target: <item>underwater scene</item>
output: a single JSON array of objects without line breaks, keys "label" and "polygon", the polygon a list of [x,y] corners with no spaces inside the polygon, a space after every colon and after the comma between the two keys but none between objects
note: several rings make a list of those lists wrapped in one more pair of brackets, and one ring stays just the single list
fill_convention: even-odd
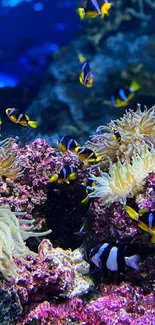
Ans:
[{"label": "underwater scene", "polygon": [[0,0],[0,194],[0,325],[155,325],[155,0]]}]

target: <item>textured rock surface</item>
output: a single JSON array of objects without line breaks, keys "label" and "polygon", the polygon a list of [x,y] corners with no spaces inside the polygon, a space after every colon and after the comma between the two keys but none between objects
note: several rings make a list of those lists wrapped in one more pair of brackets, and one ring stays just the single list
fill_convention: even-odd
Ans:
[{"label": "textured rock surface", "polygon": [[137,287],[133,287],[128,284],[123,283],[119,286],[103,286],[102,291],[102,297],[85,304],[81,299],[77,298],[64,302],[58,304],[50,303],[46,301],[38,305],[34,304],[27,311],[27,316],[21,318],[17,325],[24,325],[37,324],[42,325],[46,324],[65,325],[72,324],[95,325],[93,324],[99,325],[103,324],[108,325],[114,325],[118,324],[123,325],[136,325],[147,324],[154,325],[155,301],[153,293],[145,296],[143,295],[143,291]]},{"label": "textured rock surface", "polygon": [[53,248],[49,240],[44,239],[39,246],[39,257],[30,257],[31,264],[27,265],[23,265],[19,264],[21,270],[21,274],[19,274],[17,281],[18,294],[23,304],[46,300],[49,297],[72,297],[85,294],[93,287],[93,283],[88,276],[89,270],[89,264],[84,261],[78,249],[72,252],[71,250],[64,250],[60,248]]},{"label": "textured rock surface", "polygon": [[3,325],[15,325],[19,317],[22,313],[22,308],[20,300],[18,295],[17,292],[15,284],[11,281],[5,281],[7,280],[1,278],[0,281],[0,324]]}]

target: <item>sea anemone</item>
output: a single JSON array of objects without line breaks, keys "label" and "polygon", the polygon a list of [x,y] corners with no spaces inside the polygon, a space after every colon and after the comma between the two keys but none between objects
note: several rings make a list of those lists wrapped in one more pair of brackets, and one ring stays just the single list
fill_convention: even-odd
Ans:
[{"label": "sea anemone", "polygon": [[95,182],[96,182],[96,186],[93,187],[94,191],[88,195],[91,197],[97,197],[103,199],[103,205],[108,205],[116,201],[120,201],[122,204],[126,204],[126,197],[133,197],[141,190],[142,190],[145,182],[145,178],[147,177],[150,172],[155,172],[155,150],[152,144],[151,149],[146,144],[142,149],[141,155],[137,153],[133,155],[132,161],[128,160],[121,162],[119,159],[117,163],[113,163],[110,161],[109,173],[104,172],[100,171],[101,176],[97,177],[98,176],[91,175]]},{"label": "sea anemone", "polygon": [[22,169],[19,163],[19,162],[16,151],[13,151],[13,147],[16,142],[16,139],[9,138],[0,142],[0,177],[3,176],[8,177],[12,179],[16,179],[18,177],[22,175]]},{"label": "sea anemone", "polygon": [[[98,134],[93,136],[92,137],[91,141],[88,141],[87,146],[94,151],[98,153],[103,157],[102,166],[106,167],[109,166],[109,157],[112,162],[116,162],[118,158],[123,162],[127,157],[131,157],[136,153],[140,154],[144,147],[146,143],[148,146],[155,145],[155,105],[149,109],[145,107],[143,112],[139,104],[136,111],[130,110],[126,111],[122,118],[112,121],[106,126],[100,126],[97,130]],[[114,137],[114,131],[117,131],[120,135],[121,139],[120,144]]]},{"label": "sea anemone", "polygon": [[8,206],[1,206],[0,209],[0,270],[5,278],[8,279],[11,277],[14,278],[17,276],[17,271],[20,271],[16,265],[13,259],[14,258],[22,259],[25,263],[29,263],[23,258],[29,254],[35,254],[34,252],[30,251],[28,247],[25,245],[24,241],[33,236],[34,237],[43,236],[48,234],[52,231],[50,230],[40,233],[30,231],[33,227],[34,220],[17,219],[17,215],[22,216],[26,214],[22,212],[14,212],[14,213],[9,210]]}]

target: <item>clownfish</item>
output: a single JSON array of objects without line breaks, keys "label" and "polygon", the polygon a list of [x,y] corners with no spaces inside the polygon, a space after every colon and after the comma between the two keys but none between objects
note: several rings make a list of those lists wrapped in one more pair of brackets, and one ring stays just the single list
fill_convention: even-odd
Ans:
[{"label": "clownfish", "polygon": [[65,165],[64,168],[62,168],[58,174],[53,174],[51,178],[49,180],[50,183],[55,182],[57,182],[59,184],[65,183],[70,184],[71,179],[72,180],[75,180],[77,176],[75,172],[74,172],[72,167],[69,165]]},{"label": "clownfish", "polygon": [[92,87],[93,83],[93,75],[91,71],[90,66],[87,60],[80,54],[78,55],[80,63],[82,64],[81,71],[79,78],[80,83],[86,87],[88,88]]},{"label": "clownfish", "polygon": [[116,140],[114,141],[118,143],[120,151],[123,153],[123,150],[121,144],[122,146],[122,141],[121,136],[119,132],[120,131],[114,130],[113,133],[113,139]]},{"label": "clownfish", "polygon": [[120,146],[121,144],[121,137],[120,133],[116,130],[114,130],[113,133],[113,138]]},{"label": "clownfish", "polygon": [[92,249],[91,250],[89,254],[89,259],[94,265],[100,269],[105,270],[109,270],[113,272],[120,272],[124,273],[125,271],[125,267],[126,265],[136,270],[137,271],[139,271],[139,267],[138,263],[140,259],[140,255],[137,254],[133,255],[129,254],[127,245],[126,247],[122,246],[118,247],[116,246],[112,246],[108,243],[104,243],[98,245]]},{"label": "clownfish", "polygon": [[78,13],[81,19],[88,18],[95,18],[97,16],[101,15],[101,18],[104,18],[105,15],[107,15],[112,5],[112,3],[108,3],[108,1],[106,0],[86,0],[84,8],[78,8]]},{"label": "clownfish", "polygon": [[100,156],[96,153],[90,149],[85,147],[80,147],[80,146],[76,148],[76,152],[80,160],[82,160],[84,162],[86,161],[88,163],[92,163],[96,162],[97,163],[101,161],[102,160],[102,156]]},{"label": "clownfish", "polygon": [[139,90],[142,87],[135,81],[134,81],[130,84],[132,85],[128,88],[125,88],[123,87],[119,89],[120,88],[115,89],[115,90],[112,96],[111,97],[111,102],[114,107],[122,107],[127,106],[129,105],[129,101],[133,99],[135,95],[135,92]]},{"label": "clownfish", "polygon": [[14,108],[8,108],[5,110],[6,114],[12,122],[19,124],[23,126],[29,126],[33,128],[36,128],[38,126],[38,122],[34,121],[31,121],[28,115],[21,113],[20,112],[18,109]]},{"label": "clownfish", "polygon": [[83,204],[87,204],[89,201],[89,194],[94,190],[93,187],[96,186],[96,183],[94,179],[90,177],[88,177],[86,188],[86,194],[85,198],[80,202]]},{"label": "clownfish", "polygon": [[63,136],[57,143],[58,148],[60,149],[62,153],[65,153],[66,151],[70,151],[74,153],[76,153],[75,150],[78,146],[77,142],[72,138],[69,136]]},{"label": "clownfish", "polygon": [[129,206],[126,206],[125,209],[126,211],[132,219],[138,221],[138,226],[143,230],[151,234],[152,235],[151,242],[155,244],[155,211],[150,212],[146,210],[140,210],[137,212]]}]

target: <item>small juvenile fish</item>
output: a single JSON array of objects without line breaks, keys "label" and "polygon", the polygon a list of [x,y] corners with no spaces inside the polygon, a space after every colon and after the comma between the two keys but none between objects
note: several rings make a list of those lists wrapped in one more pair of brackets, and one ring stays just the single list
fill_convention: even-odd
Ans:
[{"label": "small juvenile fish", "polygon": [[112,3],[108,3],[108,1],[106,0],[86,0],[84,8],[78,8],[78,13],[81,19],[88,18],[95,18],[95,17],[100,15],[102,19],[105,15],[107,15],[112,5]]},{"label": "small juvenile fish", "polygon": [[155,244],[155,211],[150,212],[145,210],[140,210],[137,212],[129,206],[126,206],[125,209],[126,211],[132,219],[138,221],[138,226],[143,230],[151,234],[152,235],[151,242]]},{"label": "small juvenile fish", "polygon": [[135,81],[134,81],[130,84],[132,85],[128,88],[120,88],[115,89],[115,90],[112,96],[111,97],[111,101],[113,106],[118,107],[122,107],[127,106],[129,105],[129,101],[135,96],[135,92],[139,90],[142,87]]},{"label": "small juvenile fish", "polygon": [[76,150],[76,152],[79,157],[79,159],[85,162],[85,161],[89,163],[93,163],[95,162],[97,163],[101,161],[102,160],[102,156],[100,156],[96,153],[91,150],[91,149],[84,147],[77,147]]},{"label": "small juvenile fish", "polygon": [[141,257],[137,254],[129,256],[126,250],[128,248],[123,246],[122,247],[112,246],[108,243],[103,243],[105,244],[100,244],[95,247],[90,251],[89,256],[89,260],[99,268],[104,270],[107,269],[113,272],[117,272],[116,271],[124,273],[125,271],[125,265],[126,265],[138,271],[139,271],[139,268],[138,263]]},{"label": "small juvenile fish", "polygon": [[64,153],[69,150],[70,151],[74,153],[75,153],[75,150],[78,146],[77,142],[72,138],[69,136],[65,136],[61,138],[60,141],[57,142],[58,148],[62,151],[60,152]]},{"label": "small juvenile fish", "polygon": [[87,204],[89,202],[89,198],[88,194],[89,194],[94,190],[93,187],[96,186],[96,183],[94,179],[90,177],[89,177],[87,181],[86,192],[86,197],[80,202],[83,204]]},{"label": "small juvenile fish", "polygon": [[88,88],[92,87],[93,83],[93,76],[91,71],[90,66],[87,60],[80,54],[78,55],[80,63],[82,64],[81,71],[79,78],[80,83],[86,87]]},{"label": "small juvenile fish", "polygon": [[31,121],[28,115],[21,113],[20,112],[18,109],[14,108],[8,108],[5,110],[6,114],[12,122],[19,124],[23,126],[29,126],[33,128],[36,128],[38,126],[38,122],[34,121]]},{"label": "small juvenile fish", "polygon": [[65,183],[70,184],[71,179],[72,180],[75,180],[77,175],[76,174],[73,170],[73,168],[69,165],[65,165],[64,168],[62,168],[58,174],[53,174],[51,178],[49,180],[50,183],[54,182],[58,182],[56,183],[61,184],[65,182]]}]

